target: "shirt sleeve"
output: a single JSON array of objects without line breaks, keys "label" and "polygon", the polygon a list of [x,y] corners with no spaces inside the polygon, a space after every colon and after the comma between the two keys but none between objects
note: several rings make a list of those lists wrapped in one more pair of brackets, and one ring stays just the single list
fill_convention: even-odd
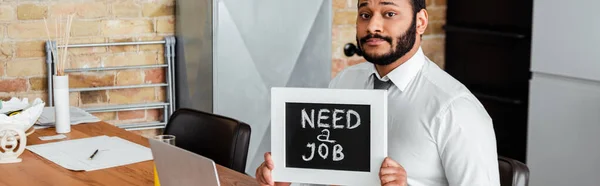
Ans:
[{"label": "shirt sleeve", "polygon": [[343,75],[344,71],[342,71],[338,73],[329,83],[328,88],[332,89],[334,88],[338,88],[338,82],[342,75]]},{"label": "shirt sleeve", "polygon": [[447,179],[450,186],[476,186],[480,185],[495,186],[499,186],[499,174],[495,135],[491,118],[478,100],[473,96],[466,96],[454,100],[443,110],[437,116],[432,127],[432,136],[436,141],[438,150]]}]

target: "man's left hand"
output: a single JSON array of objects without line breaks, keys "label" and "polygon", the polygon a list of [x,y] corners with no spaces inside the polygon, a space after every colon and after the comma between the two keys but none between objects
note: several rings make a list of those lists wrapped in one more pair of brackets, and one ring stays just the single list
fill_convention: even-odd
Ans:
[{"label": "man's left hand", "polygon": [[386,157],[381,166],[379,176],[380,176],[381,184],[383,186],[407,186],[407,175],[405,170],[400,164],[388,157]]}]

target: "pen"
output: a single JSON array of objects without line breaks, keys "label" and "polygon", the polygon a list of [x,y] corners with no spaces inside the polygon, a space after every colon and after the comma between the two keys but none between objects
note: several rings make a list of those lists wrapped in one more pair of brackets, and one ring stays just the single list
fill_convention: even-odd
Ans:
[{"label": "pen", "polygon": [[90,160],[94,158],[93,157],[97,154],[98,150],[97,148],[94,153],[89,157]]}]

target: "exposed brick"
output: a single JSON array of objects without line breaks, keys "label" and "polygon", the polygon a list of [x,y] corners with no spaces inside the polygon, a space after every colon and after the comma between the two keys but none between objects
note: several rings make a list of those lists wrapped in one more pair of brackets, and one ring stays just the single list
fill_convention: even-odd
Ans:
[{"label": "exposed brick", "polygon": [[435,2],[435,0],[426,0],[426,7],[428,7],[428,8],[433,6]]},{"label": "exposed brick", "polygon": [[46,77],[33,77],[35,78],[30,78],[29,81],[31,88],[32,91],[47,91],[47,89],[48,81]]},{"label": "exposed brick", "polygon": [[[107,47],[82,47],[80,48],[69,48],[68,51],[69,55],[90,54],[96,54],[103,53],[107,52]],[[71,45],[72,44],[80,44],[99,43],[104,43],[106,39],[102,38],[74,38],[69,41]]]},{"label": "exposed brick", "polygon": [[156,87],[156,92],[157,92],[155,100],[158,101],[159,101],[163,102],[167,100],[166,95],[167,95],[166,92],[166,88],[164,87]]},{"label": "exposed brick", "polygon": [[165,82],[165,72],[166,68],[159,68],[157,69],[149,69],[144,71],[145,76],[144,77],[144,82],[147,83],[161,83]]},{"label": "exposed brick", "polygon": [[4,59],[11,58],[13,55],[13,45],[10,43],[0,43],[0,59]]},{"label": "exposed brick", "polygon": [[73,88],[92,87],[112,86],[116,83],[114,83],[115,76],[113,72],[107,72],[105,73],[70,73],[69,76],[69,87]]},{"label": "exposed brick", "polygon": [[[5,101],[9,101],[12,97],[13,96],[4,95],[0,95],[0,100]],[[0,91],[0,93],[6,93],[1,91]]]},{"label": "exposed brick", "polygon": [[[139,45],[140,51],[164,51],[164,45],[160,44],[155,44],[157,45]],[[164,40],[164,37],[160,36],[157,36],[153,37],[142,37],[138,40],[143,41],[157,41]]]},{"label": "exposed brick", "polygon": [[425,55],[428,57],[439,66],[444,69],[444,46],[445,40],[444,42],[444,37],[436,37],[434,38],[430,38],[424,39],[421,46]]},{"label": "exposed brick", "polygon": [[73,21],[71,29],[71,35],[72,37],[81,36],[98,36],[100,33],[100,22],[98,21]]},{"label": "exposed brick", "polygon": [[80,98],[80,92],[70,92],[69,95],[69,105],[72,106],[78,107],[80,106],[79,102]]},{"label": "exposed brick", "polygon": [[344,25],[349,24],[353,25],[356,24],[357,15],[357,11],[337,11],[334,13],[333,20],[333,24],[336,25]]},{"label": "exposed brick", "polygon": [[129,54],[120,56],[110,56],[106,59],[104,64],[108,67],[113,66],[123,66],[138,65],[142,65],[157,64],[157,54],[153,53],[137,53],[133,54]]},{"label": "exposed brick", "polygon": [[68,63],[68,67],[71,68],[84,68],[101,67],[102,65],[101,57],[97,55],[92,54],[88,54],[86,55],[69,56]]},{"label": "exposed brick", "polygon": [[101,18],[105,17],[109,14],[108,7],[105,2],[95,2],[73,3],[59,3],[51,6],[50,11],[51,16],[56,17],[60,15],[64,17],[71,14],[75,13],[78,18]]},{"label": "exposed brick", "polygon": [[[16,39],[47,39],[48,35],[47,34],[45,25],[43,21],[38,21],[34,22],[13,22],[8,25],[8,37]],[[55,38],[55,29],[53,21],[48,21],[48,25],[51,39],[52,38]]]},{"label": "exposed brick", "polygon": [[356,9],[357,8],[358,0],[349,0],[349,7],[352,8]]},{"label": "exposed brick", "polygon": [[28,42],[18,42],[16,45],[16,56],[21,58],[34,57],[43,57],[46,55],[45,52],[45,41],[32,41]]},{"label": "exposed brick", "polygon": [[34,59],[29,59],[17,60],[11,61],[7,63],[7,75],[10,76],[14,77],[33,76],[41,76],[45,75],[46,69],[46,65],[44,59],[45,58],[36,58]]},{"label": "exposed brick", "polygon": [[17,7],[17,16],[19,20],[33,20],[42,19],[46,17],[47,16],[48,8],[46,5],[30,4],[22,4]]},{"label": "exposed brick", "polygon": [[346,61],[346,59],[342,59],[338,58],[332,60],[332,74],[331,72],[332,78],[334,77],[347,66]]},{"label": "exposed brick", "polygon": [[332,28],[332,40],[336,40],[339,36],[338,37],[339,33],[339,28],[340,30],[339,26],[335,26],[335,24]]},{"label": "exposed brick", "polygon": [[14,8],[8,5],[0,5],[0,21],[3,21],[14,20],[15,15]]},{"label": "exposed brick", "polygon": [[144,119],[145,117],[145,110],[135,110],[133,111],[121,111],[117,113],[118,115],[118,119],[121,120],[125,120],[140,119]]},{"label": "exposed brick", "polygon": [[153,33],[153,25],[151,20],[104,20],[102,24],[102,34],[105,36],[116,36],[131,35],[147,33]]},{"label": "exposed brick", "polygon": [[158,129],[149,129],[145,130],[133,130],[129,132],[131,132],[142,136],[146,138],[152,138],[160,134],[160,130]]},{"label": "exposed brick", "polygon": [[439,21],[445,21],[446,13],[446,8],[444,7],[434,7],[428,9],[429,20],[430,22]]},{"label": "exposed brick", "polygon": [[444,34],[443,25],[444,27],[445,22],[437,21],[433,22],[429,22],[429,24],[426,30],[425,35],[435,35]]},{"label": "exposed brick", "polygon": [[345,57],[343,51],[344,42],[337,40],[333,40],[332,43],[332,49],[331,47],[332,53],[332,58],[341,58]]},{"label": "exposed brick", "polygon": [[0,92],[22,92],[27,91],[27,80],[25,79],[20,78],[18,79],[0,79]]},{"label": "exposed brick", "polygon": [[173,5],[166,4],[152,3],[144,3],[143,6],[142,15],[145,17],[152,17],[165,16],[169,16],[174,14],[175,9]]},{"label": "exposed brick", "polygon": [[6,62],[0,61],[0,77],[4,76],[5,74],[5,70]]},{"label": "exposed brick", "polygon": [[162,114],[163,116],[163,110],[161,109],[151,109],[146,111],[146,120],[149,121],[162,121],[163,119]]},{"label": "exposed brick", "polygon": [[97,117],[101,120],[103,121],[114,120],[116,119],[116,112],[99,112],[97,113],[90,113],[93,115]]},{"label": "exposed brick", "polygon": [[135,3],[137,2],[129,0],[127,1],[114,3],[112,6],[112,12],[114,16],[119,18],[123,18],[127,17],[128,18],[135,17],[139,17],[140,15],[141,10],[141,6]]},{"label": "exposed brick", "polygon": [[435,5],[438,6],[446,6],[447,4],[447,0],[435,0]]},{"label": "exposed brick", "polygon": [[155,97],[155,93],[154,88],[139,88],[137,89],[128,89],[110,90],[109,93],[109,103],[112,104],[124,104],[137,103],[152,102],[152,101]]},{"label": "exposed brick", "polygon": [[348,3],[347,4],[347,0],[333,0],[332,5],[333,3],[333,10],[346,8]]},{"label": "exposed brick", "polygon": [[164,50],[160,50],[162,51],[158,51],[154,53],[158,56],[161,56],[157,58],[158,64],[166,64],[164,54]]},{"label": "exposed brick", "polygon": [[120,71],[117,73],[117,77],[116,84],[119,85],[132,85],[141,84],[142,82],[142,72],[138,70],[128,70],[126,71]]},{"label": "exposed brick", "polygon": [[108,95],[106,90],[103,90],[99,91],[89,91],[81,92],[81,101],[83,105],[88,104],[107,103],[108,101]]},{"label": "exposed brick", "polygon": [[30,102],[34,101],[35,99],[39,98],[43,101],[47,103],[48,97],[47,93],[45,92],[25,92],[23,93],[17,93],[17,97],[23,98],[27,98],[29,101]]},{"label": "exposed brick", "polygon": [[5,34],[5,30],[6,30],[4,26],[2,25],[0,25],[0,40],[4,38]]},{"label": "exposed brick", "polygon": [[[128,52],[137,51],[137,45],[124,45],[122,46],[111,46],[110,45],[109,50],[114,53],[119,52]],[[134,40],[134,38],[121,38],[117,39],[110,39],[111,42],[133,42]]]},{"label": "exposed brick", "polygon": [[157,33],[174,33],[175,27],[175,19],[172,17],[171,17],[167,19],[161,19],[157,20]]},{"label": "exposed brick", "polygon": [[352,43],[356,44],[356,31],[355,27],[344,26],[342,27],[338,27],[337,31],[336,36],[334,39],[332,36],[332,57],[335,58],[342,58],[346,57],[343,52],[343,50],[344,46],[348,43]]}]

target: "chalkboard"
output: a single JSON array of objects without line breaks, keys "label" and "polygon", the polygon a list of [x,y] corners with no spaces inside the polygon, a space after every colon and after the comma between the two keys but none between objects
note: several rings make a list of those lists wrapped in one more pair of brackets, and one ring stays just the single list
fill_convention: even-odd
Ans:
[{"label": "chalkboard", "polygon": [[273,180],[277,182],[286,182],[331,185],[380,185],[379,172],[381,164],[387,155],[387,90],[334,89],[277,87],[271,89],[271,146],[270,150],[274,168],[272,172]]},{"label": "chalkboard", "polygon": [[288,102],[286,105],[286,157],[285,161],[287,167],[308,168],[334,170],[340,170],[361,171],[368,172],[370,169],[370,148],[370,105],[334,104],[304,103],[296,103]]}]

